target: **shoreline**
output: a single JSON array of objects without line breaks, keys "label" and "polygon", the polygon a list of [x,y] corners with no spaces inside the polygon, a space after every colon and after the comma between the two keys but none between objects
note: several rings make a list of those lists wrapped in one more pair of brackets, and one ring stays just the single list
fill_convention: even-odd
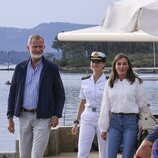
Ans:
[{"label": "shoreline", "polygon": [[[60,67],[60,72],[67,73],[85,73],[87,74],[92,72],[90,68],[88,67],[69,67],[71,68],[66,67],[62,67],[61,69]],[[158,73],[158,67],[145,67],[139,68],[135,67],[132,69],[138,73],[143,73],[141,74],[146,73]],[[111,71],[111,67],[105,67],[104,72],[106,73],[110,73]]]}]

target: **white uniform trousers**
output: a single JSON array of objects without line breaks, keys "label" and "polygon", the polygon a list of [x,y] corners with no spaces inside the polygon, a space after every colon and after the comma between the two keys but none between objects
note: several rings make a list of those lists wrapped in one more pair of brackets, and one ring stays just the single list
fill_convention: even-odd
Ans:
[{"label": "white uniform trousers", "polygon": [[78,152],[78,158],[88,158],[92,145],[95,135],[97,135],[99,151],[99,158],[107,158],[107,140],[103,140],[101,137],[101,132],[99,130],[98,125],[99,111],[93,112],[91,108],[87,108],[87,106],[81,115],[81,121],[79,135]]},{"label": "white uniform trousers", "polygon": [[22,113],[19,119],[19,137],[20,149],[20,158],[43,158],[44,153],[46,149],[48,142],[51,129],[50,124],[50,119],[37,119],[36,117],[36,113],[26,112],[22,112]]}]

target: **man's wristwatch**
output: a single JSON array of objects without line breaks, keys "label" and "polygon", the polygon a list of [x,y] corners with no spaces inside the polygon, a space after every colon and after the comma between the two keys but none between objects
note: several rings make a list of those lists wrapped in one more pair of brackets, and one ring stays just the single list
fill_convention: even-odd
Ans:
[{"label": "man's wristwatch", "polygon": [[73,120],[75,121],[72,123],[76,124],[74,123],[79,124],[79,121],[78,120]]}]

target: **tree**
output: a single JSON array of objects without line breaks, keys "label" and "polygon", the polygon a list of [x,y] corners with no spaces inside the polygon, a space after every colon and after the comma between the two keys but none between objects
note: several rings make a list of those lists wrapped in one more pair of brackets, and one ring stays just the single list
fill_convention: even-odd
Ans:
[{"label": "tree", "polygon": [[134,66],[139,66],[137,67],[144,66],[153,66],[153,52],[152,43],[134,42],[66,42],[58,41],[57,37],[55,37],[55,41],[53,42],[52,47],[62,52],[62,55],[61,66],[68,66],[72,67],[76,66],[80,67],[81,66],[89,66],[89,57],[92,51],[100,51],[105,52],[106,55],[108,60],[107,61],[107,66],[111,66],[111,63],[115,55],[119,53],[123,53],[129,55],[131,60],[132,60]]}]

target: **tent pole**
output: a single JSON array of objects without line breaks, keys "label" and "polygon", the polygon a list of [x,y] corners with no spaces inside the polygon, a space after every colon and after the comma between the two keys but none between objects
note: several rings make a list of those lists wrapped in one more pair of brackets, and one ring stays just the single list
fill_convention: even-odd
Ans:
[{"label": "tent pole", "polygon": [[153,51],[154,63],[154,67],[156,67],[156,61],[155,50],[156,52],[155,46],[155,42],[153,42]]}]

